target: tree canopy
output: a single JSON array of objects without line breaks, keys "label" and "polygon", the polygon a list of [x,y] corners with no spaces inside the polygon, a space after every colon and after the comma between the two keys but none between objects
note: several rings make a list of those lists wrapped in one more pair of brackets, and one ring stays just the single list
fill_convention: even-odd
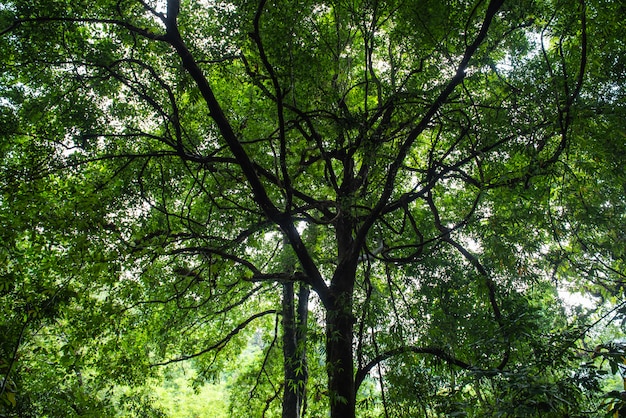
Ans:
[{"label": "tree canopy", "polygon": [[[387,416],[602,416],[624,406],[618,392],[603,396],[601,359],[618,371],[624,348],[601,328],[626,316],[624,297],[626,241],[626,83],[625,6],[617,1],[584,0],[490,1],[319,0],[185,0],[5,0],[0,7],[0,234],[0,332],[7,337],[0,341],[1,413],[7,416],[164,416],[151,397],[152,388],[165,380],[175,392],[181,363],[196,383],[227,381],[229,416]],[[572,308],[562,302],[562,292],[581,292],[597,305],[594,309]]]}]

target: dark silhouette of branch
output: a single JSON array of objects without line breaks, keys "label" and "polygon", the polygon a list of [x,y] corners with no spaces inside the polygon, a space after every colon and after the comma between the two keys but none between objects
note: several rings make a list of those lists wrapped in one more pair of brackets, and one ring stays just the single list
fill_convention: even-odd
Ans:
[{"label": "dark silhouette of branch", "polygon": [[220,350],[224,348],[228,342],[250,323],[257,319],[266,315],[279,313],[279,311],[274,309],[272,310],[267,310],[253,315],[241,323],[219,341],[204,349],[196,353],[179,357],[162,362],[150,364],[152,367],[157,366],[161,366],[183,361],[198,357],[208,352],[215,350]]},{"label": "dark silhouette of branch", "polygon": [[328,305],[330,301],[327,286],[317,266],[305,246],[291,216],[287,213],[281,212],[274,204],[268,195],[265,187],[258,176],[255,165],[239,140],[215,95],[207,79],[184,42],[175,24],[170,23],[167,27],[167,40],[181,58],[183,66],[196,83],[206,103],[211,116],[241,169],[252,191],[254,199],[263,213],[280,227],[294,251],[310,281],[311,286],[319,296],[324,305]]},{"label": "dark silhouette of branch", "polygon": [[373,367],[386,360],[399,355],[411,353],[416,354],[430,354],[444,361],[449,364],[459,367],[466,370],[474,370],[473,366],[457,358],[440,348],[436,347],[405,346],[382,352],[358,370],[355,376],[355,387],[358,389],[360,385]]},{"label": "dark silhouette of branch", "polygon": [[355,242],[358,248],[364,242],[369,230],[386,207],[395,187],[397,175],[414,143],[429,125],[433,118],[455,89],[464,80],[469,63],[481,44],[486,39],[489,28],[494,17],[504,2],[504,0],[491,0],[489,4],[479,32],[474,41],[467,46],[455,74],[433,102],[416,126],[411,130],[388,169],[382,192],[377,204],[368,217],[360,227],[356,237]]},{"label": "dark silhouette of branch", "polygon": [[[427,197],[427,201],[435,219],[435,225],[441,231],[443,240],[454,247],[478,272],[485,282],[488,291],[489,299],[493,314],[505,341],[505,350],[502,358],[499,364],[496,368],[501,371],[507,364],[509,360],[511,348],[510,339],[508,335],[499,304],[496,297],[496,285],[488,271],[487,271],[478,258],[469,251],[462,245],[452,238],[451,234],[452,230],[443,225],[439,215],[439,211],[435,204],[431,192]],[[463,225],[467,223],[476,210],[480,197],[479,193],[474,201],[473,205],[466,215],[464,220],[459,225]]]},{"label": "dark silhouette of branch", "polygon": [[48,22],[55,23],[61,23],[65,22],[72,23],[83,23],[108,24],[118,26],[127,29],[131,32],[146,38],[159,41],[166,41],[168,37],[164,34],[154,33],[147,29],[140,28],[122,20],[114,19],[81,18],[66,17],[43,16],[45,17],[25,18],[18,18],[10,25],[7,28],[0,30],[0,37],[8,33],[22,25],[28,23],[44,23]]}]

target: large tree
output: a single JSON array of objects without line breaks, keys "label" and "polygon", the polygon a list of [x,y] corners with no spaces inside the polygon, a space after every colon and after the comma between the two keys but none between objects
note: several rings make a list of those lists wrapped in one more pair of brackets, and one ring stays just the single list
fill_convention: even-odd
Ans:
[{"label": "large tree", "polygon": [[[1,353],[6,377],[12,372],[18,346],[45,321],[70,332],[59,341],[78,377],[83,367],[106,369],[126,383],[137,385],[152,366],[193,359],[206,374],[214,372],[245,345],[247,329],[283,329],[281,339],[269,336],[260,367],[270,371],[277,344],[283,351],[281,386],[266,385],[265,406],[284,395],[284,416],[299,416],[307,404],[307,347],[316,343],[316,327],[323,326],[328,405],[332,417],[355,417],[358,391],[374,371],[384,406],[427,416],[434,376],[443,376],[453,392],[455,379],[471,383],[486,413],[500,406],[485,399],[483,381],[490,378],[492,392],[506,380],[511,400],[530,399],[523,413],[576,409],[576,385],[566,382],[564,353],[586,334],[573,330],[558,306],[557,285],[578,286],[612,297],[622,294],[624,251],[615,246],[624,223],[624,73],[621,8],[616,2],[558,1],[514,2],[492,1],[268,1],[24,0],[6,2],[0,9],[2,68],[2,208],[8,298],[24,301],[8,330],[13,339]],[[515,383],[524,379],[528,387],[540,387],[548,371],[565,389],[541,392],[544,405]],[[423,391],[411,402],[405,391]],[[559,405],[564,392],[572,397]]]}]

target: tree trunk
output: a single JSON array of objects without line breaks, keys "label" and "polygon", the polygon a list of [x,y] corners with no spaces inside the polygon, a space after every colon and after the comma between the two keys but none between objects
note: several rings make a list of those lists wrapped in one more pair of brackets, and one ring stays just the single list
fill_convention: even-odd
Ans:
[{"label": "tree trunk", "polygon": [[352,310],[354,285],[356,278],[357,254],[355,250],[352,236],[353,226],[352,219],[348,216],[339,216],[336,222],[337,256],[338,264],[331,281],[329,291],[330,297],[326,309],[326,364],[328,379],[331,418],[355,418],[356,404],[353,353],[353,327],[355,320]]},{"label": "tree trunk", "polygon": [[308,284],[300,283],[299,285],[297,314],[296,321],[296,335],[297,351],[299,358],[299,364],[301,368],[301,372],[296,376],[299,382],[298,387],[298,396],[300,400],[300,410],[301,416],[305,415],[307,403],[306,403],[308,376],[307,351],[306,352],[308,329],[308,306],[310,291]]},{"label": "tree trunk", "polygon": [[306,402],[306,385],[308,378],[306,359],[306,329],[308,317],[308,306],[309,290],[307,285],[300,284],[298,296],[298,309],[295,308],[294,287],[293,282],[283,284],[282,316],[283,334],[284,380],[285,381],[282,412],[282,418],[300,418],[304,413]]},{"label": "tree trunk", "polygon": [[355,414],[355,394],[353,364],[353,350],[352,343],[354,318],[352,314],[352,294],[343,292],[335,298],[334,309],[327,311],[326,330],[327,370],[329,383],[330,409],[332,418],[353,418]]},{"label": "tree trunk", "polygon": [[282,308],[283,344],[284,372],[284,390],[282,412],[282,418],[299,418],[299,405],[296,387],[296,375],[295,371],[296,353],[295,321],[294,308],[294,286],[292,282],[282,284],[283,291]]},{"label": "tree trunk", "polygon": [[328,375],[331,418],[353,418],[355,414],[355,405],[356,399],[355,390],[353,354],[353,334],[354,316],[352,312],[353,294],[356,272],[356,261],[346,261],[345,253],[340,251],[340,263],[333,277],[330,288],[331,300],[330,305],[327,310],[326,329],[327,371]]}]

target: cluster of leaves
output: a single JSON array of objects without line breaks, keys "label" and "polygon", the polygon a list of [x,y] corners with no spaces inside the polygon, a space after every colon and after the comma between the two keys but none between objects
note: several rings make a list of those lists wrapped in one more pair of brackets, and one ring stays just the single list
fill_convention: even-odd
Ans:
[{"label": "cluster of leaves", "polygon": [[[304,415],[350,416],[573,416],[598,409],[601,369],[579,364],[596,317],[587,312],[566,312],[557,290],[589,292],[603,305],[622,306],[625,278],[626,183],[625,82],[622,5],[609,1],[464,2],[340,1],[166,1],[120,0],[112,1],[20,0],[0,7],[0,290],[0,335],[1,413],[11,416],[161,415],[149,393],[153,381],[175,378],[162,372],[171,363],[190,362],[197,371],[197,385],[223,379],[229,392],[230,416],[278,416],[292,393]],[[614,369],[623,358],[622,348],[605,346],[598,353]],[[620,394],[611,393],[610,414],[622,407]]]}]

